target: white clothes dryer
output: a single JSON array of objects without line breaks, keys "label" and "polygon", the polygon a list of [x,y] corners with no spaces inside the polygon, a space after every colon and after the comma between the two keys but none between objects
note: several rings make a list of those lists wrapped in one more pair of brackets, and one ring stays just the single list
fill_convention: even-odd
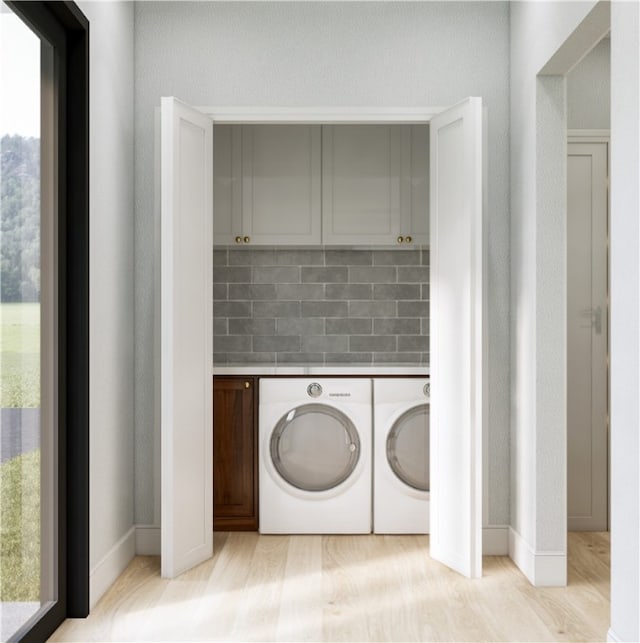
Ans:
[{"label": "white clothes dryer", "polygon": [[374,533],[395,534],[418,534],[429,533],[429,419],[430,387],[428,378],[381,378],[373,380],[374,398]]},{"label": "white clothes dryer", "polygon": [[371,533],[372,525],[372,385],[370,379],[298,378],[261,378],[259,392],[259,532],[267,534],[305,534]]}]

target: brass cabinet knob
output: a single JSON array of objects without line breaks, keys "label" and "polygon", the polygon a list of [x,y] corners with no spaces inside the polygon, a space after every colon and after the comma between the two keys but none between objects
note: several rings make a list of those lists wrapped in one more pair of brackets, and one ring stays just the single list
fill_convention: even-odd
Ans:
[{"label": "brass cabinet knob", "polygon": [[403,243],[404,239],[402,236],[400,236],[397,238],[397,242],[399,243]]},{"label": "brass cabinet knob", "polygon": [[249,236],[245,236],[243,239],[244,243],[248,243],[250,242],[250,238]]},{"label": "brass cabinet knob", "polygon": [[411,243],[412,241],[412,237],[410,236],[406,236],[405,238],[405,242],[407,243]]},{"label": "brass cabinet knob", "polygon": [[244,384],[245,389],[249,389],[250,387],[250,383],[249,381],[245,381]]},{"label": "brass cabinet knob", "polygon": [[235,237],[235,242],[238,244],[242,243],[242,237],[238,236]]}]

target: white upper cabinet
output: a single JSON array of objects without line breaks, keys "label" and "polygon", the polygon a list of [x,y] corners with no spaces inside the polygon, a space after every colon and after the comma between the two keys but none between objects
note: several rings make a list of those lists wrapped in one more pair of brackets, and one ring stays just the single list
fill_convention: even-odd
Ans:
[{"label": "white upper cabinet", "polygon": [[214,242],[219,244],[292,245],[321,244],[321,191],[320,164],[321,154],[320,125],[267,125],[215,126],[216,142],[214,164],[214,194],[219,191],[214,204]]},{"label": "white upper cabinet", "polygon": [[388,245],[407,247],[417,244],[427,244],[429,239],[429,130],[427,125],[284,125],[215,125],[214,130],[214,243],[226,245]]},{"label": "white upper cabinet", "polygon": [[323,126],[322,176],[323,184],[323,240],[325,244],[368,245],[401,245],[428,244],[429,154],[428,125],[346,125]]},{"label": "white upper cabinet", "polygon": [[241,141],[241,130],[240,126],[224,125],[215,125],[213,129],[214,135],[213,158],[213,227],[214,243],[224,245],[234,243],[235,238],[242,235],[242,186],[241,182],[242,168]]},{"label": "white upper cabinet", "polygon": [[323,125],[323,153],[322,157],[323,175],[323,239],[326,244],[395,244],[400,233],[401,141],[400,128],[392,125]]},{"label": "white upper cabinet", "polygon": [[[404,129],[404,137],[410,139],[403,146],[403,190],[401,194],[401,224],[400,235],[403,239],[403,245],[412,244],[425,245],[429,243],[429,153],[429,125],[412,125]],[[408,161],[409,167],[405,169]]]}]

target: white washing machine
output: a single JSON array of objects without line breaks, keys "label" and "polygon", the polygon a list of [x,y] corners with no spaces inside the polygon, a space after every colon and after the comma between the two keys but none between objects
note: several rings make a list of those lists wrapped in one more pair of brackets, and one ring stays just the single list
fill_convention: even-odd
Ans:
[{"label": "white washing machine", "polygon": [[430,390],[428,378],[382,378],[373,380],[374,394],[374,533],[397,534],[429,533],[429,416]]},{"label": "white washing machine", "polygon": [[372,533],[372,384],[370,379],[319,378],[264,378],[260,379],[259,400],[259,531],[266,534],[339,533]]}]

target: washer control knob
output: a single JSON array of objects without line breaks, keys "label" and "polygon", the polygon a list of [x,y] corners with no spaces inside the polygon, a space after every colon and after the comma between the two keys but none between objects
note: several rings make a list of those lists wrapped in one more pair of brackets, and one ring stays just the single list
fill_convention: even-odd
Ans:
[{"label": "washer control knob", "polygon": [[319,383],[315,382],[310,384],[307,388],[307,392],[309,396],[315,398],[319,397],[322,393],[322,387]]},{"label": "washer control knob", "polygon": [[428,382],[424,385],[423,390],[423,392],[426,397],[430,397],[430,382]]}]

